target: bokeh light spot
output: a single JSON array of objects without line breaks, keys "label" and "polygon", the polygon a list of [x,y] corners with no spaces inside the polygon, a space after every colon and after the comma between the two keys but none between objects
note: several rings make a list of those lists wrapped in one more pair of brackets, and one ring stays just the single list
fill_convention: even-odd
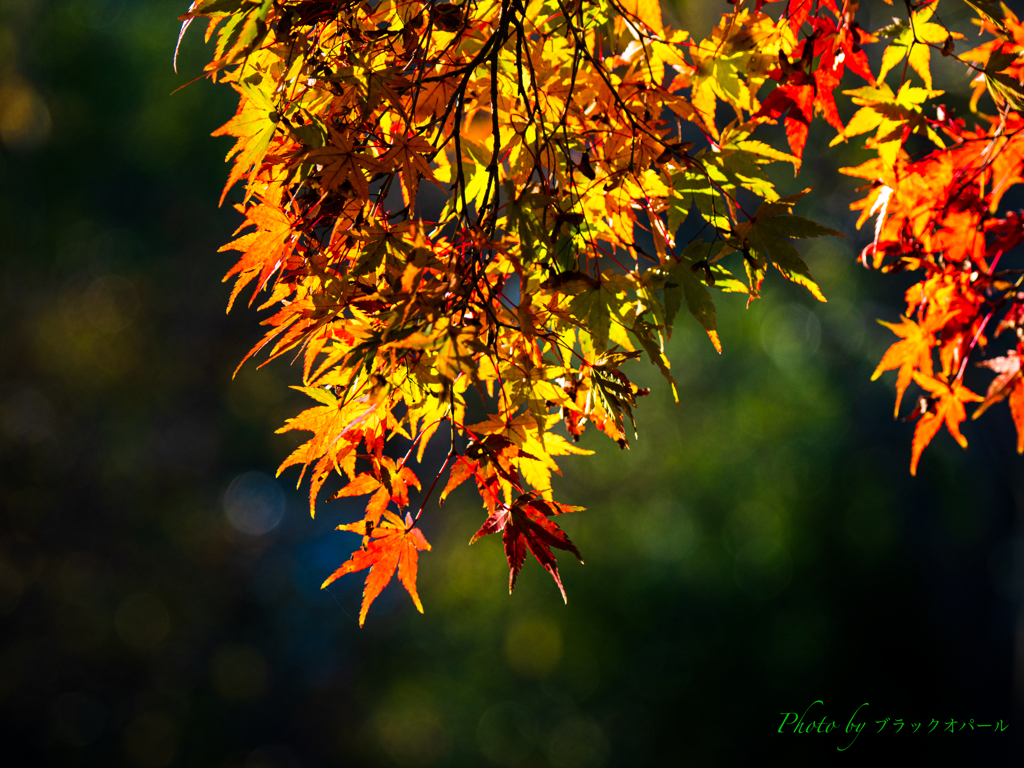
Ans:
[{"label": "bokeh light spot", "polygon": [[7,148],[21,151],[33,149],[47,143],[51,129],[51,115],[44,100],[27,81],[15,75],[7,78],[0,83],[0,139]]},{"label": "bokeh light spot", "polygon": [[283,517],[285,509],[285,495],[278,482],[267,474],[253,471],[244,473],[236,477],[227,488],[224,499],[224,511],[231,525],[241,533],[252,536],[256,536],[266,534],[278,526]]},{"label": "bokeh light spot", "polygon": [[778,366],[783,369],[798,367],[814,356],[820,346],[821,336],[820,322],[813,312],[798,304],[786,304],[772,311],[764,318],[761,330],[762,343],[766,351]]}]

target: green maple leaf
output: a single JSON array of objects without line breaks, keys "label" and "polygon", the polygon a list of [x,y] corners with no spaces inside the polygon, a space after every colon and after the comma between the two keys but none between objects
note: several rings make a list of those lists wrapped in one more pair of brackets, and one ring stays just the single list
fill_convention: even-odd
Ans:
[{"label": "green maple leaf", "polygon": [[[811,276],[809,269],[788,238],[804,239],[810,237],[833,236],[846,237],[842,233],[801,217],[789,213],[792,205],[810,190],[805,191],[773,203],[763,203],[750,221],[737,228],[737,233],[755,255],[755,262],[760,266],[763,260],[765,270],[769,264],[774,266],[789,280],[805,287],[820,301],[827,301]],[[748,273],[752,268],[748,261]]]}]

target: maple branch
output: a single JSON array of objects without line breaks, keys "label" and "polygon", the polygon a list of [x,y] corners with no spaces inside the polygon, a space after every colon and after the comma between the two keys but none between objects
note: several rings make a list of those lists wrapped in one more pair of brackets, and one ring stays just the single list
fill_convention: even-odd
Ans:
[{"label": "maple branch", "polygon": [[459,455],[455,447],[454,439],[453,438],[449,452],[445,460],[424,497],[420,507],[413,519],[413,524],[417,521],[424,510],[427,502],[432,494],[438,481],[447,467],[453,456]]},{"label": "maple branch", "polygon": [[[671,382],[663,342],[683,305],[718,345],[710,293],[716,277],[733,279],[719,259],[741,250],[753,298],[769,265],[821,296],[790,241],[835,233],[798,216],[761,217],[744,195],[769,205],[780,197],[759,166],[802,154],[807,132],[788,136],[793,156],[764,147],[760,127],[778,120],[751,112],[767,66],[777,62],[786,78],[797,70],[777,48],[780,37],[803,34],[791,22],[807,19],[814,31],[802,40],[799,70],[821,104],[813,64],[857,55],[857,74],[873,82],[849,0],[833,23],[834,3],[792,2],[777,23],[745,7],[726,14],[704,41],[665,32],[657,4],[601,0],[599,6],[541,0],[528,17],[521,0],[479,5],[415,0],[397,13],[391,5],[318,0],[314,3],[242,3],[238,10],[215,12],[232,23],[222,26],[212,67],[239,90],[239,110],[220,133],[236,137],[230,180],[247,180],[242,209],[253,228],[228,246],[239,252],[233,295],[250,283],[270,291],[268,330],[254,351],[304,358],[303,380],[317,404],[285,425],[314,434],[283,463],[310,469],[310,511],[327,476],[354,473],[356,460],[371,463],[352,490],[373,492],[361,530],[374,534],[332,578],[370,567],[360,618],[391,576],[386,564],[404,557],[397,573],[415,602],[415,552],[430,549],[409,515],[403,523],[388,507],[407,507],[411,457],[421,458],[441,420],[449,420],[450,449],[415,515],[418,520],[443,474],[455,475],[457,431],[471,439],[472,472],[457,462],[461,480],[473,476],[489,516],[478,535],[504,530],[512,584],[525,556],[528,531],[543,530],[571,552],[576,548],[542,520],[567,508],[534,501],[545,478],[531,474],[532,460],[550,466],[555,454],[543,446],[556,404],[575,441],[589,420],[622,446],[638,393],[618,367],[644,351]],[[898,398],[915,374],[928,386],[934,345],[946,367],[963,350],[959,376],[992,318],[1010,300],[998,278],[984,232],[960,230],[992,221],[984,207],[1017,181],[1018,118],[1007,100],[984,135],[968,135],[960,122],[919,119],[917,106],[886,116],[905,130],[942,130],[957,144],[905,163],[904,142],[889,143],[868,177],[890,186],[885,249],[878,261],[924,269],[920,293],[909,293],[904,346],[882,360],[899,366]],[[905,0],[912,30],[902,36],[904,82],[941,32],[912,18],[922,7]],[[446,186],[449,197],[437,222],[424,221],[415,201],[422,178]],[[481,393],[490,427],[467,429],[465,392],[471,385]],[[716,154],[689,155],[679,118],[696,125]],[[677,248],[674,230],[692,214],[703,221],[685,252]],[[399,463],[383,455],[385,439],[416,433]],[[989,230],[1007,249],[1019,243],[1010,215]],[[956,176],[931,191],[930,163],[952,163]],[[719,134],[714,120],[715,104],[734,109],[738,119]],[[740,227],[755,223],[779,243],[777,252]],[[553,557],[542,548],[533,552],[562,588]],[[385,209],[398,178],[405,205]],[[635,241],[647,230],[656,240],[653,255]],[[478,131],[485,108],[490,110],[490,142]],[[951,407],[945,395],[946,424],[960,441]],[[511,276],[518,280],[518,306],[505,289]],[[987,275],[979,283],[960,271],[976,266]],[[236,34],[245,24],[258,36],[247,42]],[[945,311],[955,300],[969,304],[953,316]],[[959,401],[972,395],[955,380]],[[919,355],[927,334],[929,364]],[[924,444],[915,439],[914,466]]]}]

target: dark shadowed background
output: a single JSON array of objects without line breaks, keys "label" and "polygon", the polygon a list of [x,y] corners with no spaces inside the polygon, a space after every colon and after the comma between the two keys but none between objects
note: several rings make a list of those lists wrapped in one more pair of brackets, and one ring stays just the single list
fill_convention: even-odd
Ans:
[{"label": "dark shadowed background", "polygon": [[[857,183],[829,169],[866,160],[866,152],[825,146],[832,131],[817,124],[801,179],[777,172],[784,193],[815,185],[799,212],[850,233],[802,249],[829,302],[821,304],[772,275],[763,301],[746,311],[739,297],[722,296],[718,317],[725,353],[718,357],[694,321],[682,324],[672,342],[682,404],[677,408],[653,367],[634,365],[635,379],[653,389],[639,410],[640,438],[627,453],[589,433],[582,444],[598,454],[565,460],[560,499],[589,508],[564,522],[588,564],[561,559],[569,605],[534,561],[527,563],[511,598],[499,540],[465,545],[483,517],[469,490],[423,516],[433,551],[419,561],[423,617],[396,584],[376,601],[363,631],[357,625],[362,576],[318,587],[359,541],[333,528],[358,516],[357,502],[327,505],[311,520],[294,470],[273,474],[299,437],[273,432],[307,403],[289,388],[300,375],[287,361],[230,375],[260,334],[257,314],[242,306],[226,317],[228,254],[217,253],[241,219],[228,205],[217,209],[229,141],[208,136],[234,112],[234,92],[204,81],[170,92],[199,74],[210,53],[195,30],[184,42],[177,76],[170,61],[185,0],[0,0],[0,765],[254,768],[503,766],[569,768],[767,763],[893,755],[935,764],[1010,765],[1019,753],[1024,665],[1020,611],[1024,574],[1021,463],[1005,405],[966,427],[968,453],[942,433],[925,453],[917,479],[908,475],[912,424],[892,420],[893,378],[868,379],[892,336],[873,319],[897,320],[907,280],[868,273],[854,261],[865,240],[846,209]],[[847,721],[859,705],[867,726],[848,751],[846,735],[777,733],[785,712],[806,711],[806,719]],[[944,729],[950,719],[1010,725],[1008,731]],[[718,8],[676,9],[699,26]],[[942,59],[936,76],[967,80]],[[883,6],[869,26],[880,27],[893,11]]]}]

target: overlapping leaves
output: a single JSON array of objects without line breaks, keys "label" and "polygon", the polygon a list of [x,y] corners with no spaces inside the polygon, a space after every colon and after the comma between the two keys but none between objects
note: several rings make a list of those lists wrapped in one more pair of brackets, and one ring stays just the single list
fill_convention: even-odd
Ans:
[{"label": "overlapping leaves", "polygon": [[[915,5],[909,16],[877,33],[887,41],[877,85],[848,92],[860,108],[834,142],[876,130],[865,146],[877,150],[878,158],[842,172],[868,180],[867,195],[850,207],[862,211],[858,226],[875,217],[874,239],[861,255],[863,264],[889,272],[919,272],[919,280],[906,291],[907,310],[900,324],[884,324],[901,338],[888,349],[873,376],[898,368],[896,414],[906,389],[915,382],[922,391],[907,419],[916,421],[911,454],[911,474],[916,472],[922,452],[943,425],[963,448],[968,444],[959,427],[966,420],[966,403],[983,402],[972,415],[975,419],[996,403],[1007,399],[1019,434],[1018,451],[1024,451],[1024,397],[1020,389],[1018,356],[1024,343],[1024,293],[1019,291],[1022,270],[1004,267],[1024,238],[1019,213],[1001,210],[1006,191],[1024,180],[1024,66],[1024,27],[1006,5],[969,0],[981,32],[991,37],[970,51],[956,55],[956,42],[964,37],[947,29],[939,22],[938,3],[933,0]],[[958,58],[975,78],[971,108],[977,113],[973,128],[934,101],[944,93],[933,88],[930,60],[933,52]],[[974,393],[963,383],[970,359],[992,353],[994,338],[1009,329],[1016,333],[1016,347],[978,364],[998,373],[984,398]],[[922,134],[933,147],[912,158],[905,145],[912,132]],[[987,91],[996,114],[987,114],[978,107]],[[891,87],[881,81],[901,70],[900,85]],[[925,85],[911,84],[910,71]]]},{"label": "overlapping leaves", "polygon": [[[773,269],[825,300],[795,245],[801,239],[839,234],[797,215],[799,195],[780,197],[765,169],[770,163],[789,163],[798,172],[810,131],[824,120],[840,141],[863,140],[878,157],[845,172],[868,180],[864,198],[853,206],[876,225],[862,262],[887,271],[918,272],[899,335],[877,371],[898,370],[897,412],[905,389],[920,386],[912,464],[942,424],[960,441],[966,403],[977,399],[962,382],[968,358],[988,348],[991,327],[1022,333],[1019,285],[999,263],[1024,237],[1016,215],[999,209],[1007,189],[1022,180],[1021,24],[1004,6],[975,2],[988,43],[959,55],[933,0],[909,5],[909,15],[872,34],[859,27],[857,2],[737,2],[702,41],[668,26],[654,0],[566,3],[561,0],[489,0],[472,4],[395,0],[359,4],[342,0],[201,0],[182,19],[207,18],[217,43],[208,74],[236,88],[239,111],[217,134],[234,137],[226,197],[240,181],[244,229],[226,248],[239,252],[231,301],[245,288],[260,294],[269,331],[254,351],[303,359],[303,390],[319,403],[283,427],[313,433],[284,463],[309,473],[311,511],[325,483],[341,481],[335,499],[369,497],[363,518],[341,528],[364,536],[360,548],[335,576],[370,567],[361,617],[394,572],[415,598],[416,553],[428,547],[416,526],[435,488],[443,500],[459,486],[476,487],[487,515],[479,534],[502,533],[513,585],[529,551],[563,588],[551,548],[579,553],[550,518],[570,509],[552,499],[557,457],[584,452],[574,445],[590,424],[624,447],[637,437],[633,416],[644,391],[630,381],[627,362],[647,356],[676,391],[666,344],[681,315],[695,318],[719,351],[715,292],[740,292],[753,302]],[[972,128],[937,107],[930,67],[934,55],[959,56],[978,78],[976,101],[989,92],[996,112]],[[448,452],[437,476],[420,479],[418,466],[442,440]],[[1019,378],[1009,378],[981,407],[1007,398],[1019,414]],[[863,46],[882,45],[882,69],[874,76]],[[935,149],[911,158],[906,141],[915,133]],[[850,97],[857,108],[844,126],[836,94]],[[763,126],[782,123],[785,146],[773,146]],[[473,398],[485,409],[485,419],[466,423]]]}]

